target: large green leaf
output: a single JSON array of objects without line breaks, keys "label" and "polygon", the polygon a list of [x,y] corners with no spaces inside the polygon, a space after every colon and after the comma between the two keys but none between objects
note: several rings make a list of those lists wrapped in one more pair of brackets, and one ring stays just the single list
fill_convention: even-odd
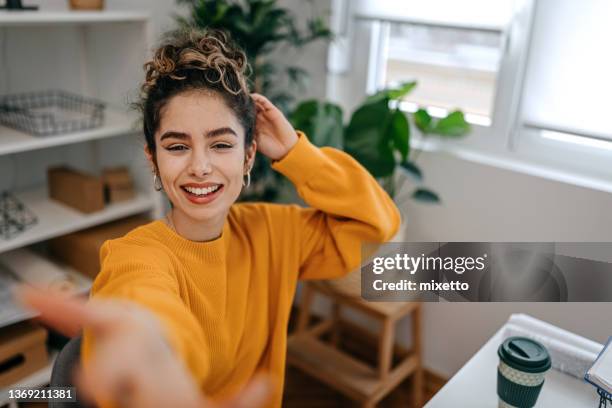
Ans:
[{"label": "large green leaf", "polygon": [[342,111],[339,106],[329,103],[324,103],[314,100],[309,100],[299,104],[297,108],[289,115],[289,120],[295,128],[304,131],[307,135],[312,143],[318,146],[330,146],[338,148],[342,148],[343,125],[342,122]]},{"label": "large green leaf", "polygon": [[417,85],[417,81],[410,81],[401,83],[398,87],[389,89],[388,93],[389,95],[389,99],[393,100],[397,100],[402,98],[412,91]]},{"label": "large green leaf", "polygon": [[428,189],[424,188],[419,188],[414,191],[412,196],[415,200],[426,203],[440,203],[441,201],[438,195],[434,192]]},{"label": "large green leaf", "polygon": [[404,161],[400,163],[401,168],[403,168],[415,181],[420,182],[423,180],[423,176],[422,172],[418,166],[413,162],[409,161]]},{"label": "large green leaf", "polygon": [[416,126],[422,133],[426,134],[431,132],[432,124],[432,118],[430,114],[426,110],[421,108],[416,111],[413,115],[414,121]]},{"label": "large green leaf", "polygon": [[397,109],[393,111],[391,118],[390,126],[386,130],[392,134],[388,136],[392,141],[395,148],[400,152],[402,161],[406,161],[410,150],[409,142],[410,136],[410,128],[408,120],[405,114],[401,110]]},{"label": "large green leaf", "polygon": [[464,114],[460,111],[454,111],[443,118],[437,121],[437,122],[432,129],[432,133],[434,133],[443,136],[455,137],[462,136],[466,134],[470,131],[470,125],[465,121]]},{"label": "large green leaf", "polygon": [[388,137],[390,133],[386,131],[387,126],[390,126],[391,114],[386,99],[375,103],[369,103],[362,106],[354,112],[344,134],[344,149],[357,160],[375,177],[379,178],[389,176],[393,171],[396,164],[392,146],[393,140]]},{"label": "large green leaf", "polygon": [[409,93],[416,87],[417,83],[416,81],[410,81],[402,83],[396,87],[383,89],[370,96],[366,99],[366,103],[375,103],[386,99],[387,101],[392,100],[397,100],[402,98]]}]

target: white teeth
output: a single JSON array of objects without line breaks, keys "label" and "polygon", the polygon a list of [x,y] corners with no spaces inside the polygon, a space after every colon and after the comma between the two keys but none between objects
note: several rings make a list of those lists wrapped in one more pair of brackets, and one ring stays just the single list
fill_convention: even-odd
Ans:
[{"label": "white teeth", "polygon": [[186,190],[191,193],[197,195],[206,195],[211,193],[217,190],[220,186],[221,185],[216,185],[209,187],[205,188],[201,188],[185,187],[185,191]]}]

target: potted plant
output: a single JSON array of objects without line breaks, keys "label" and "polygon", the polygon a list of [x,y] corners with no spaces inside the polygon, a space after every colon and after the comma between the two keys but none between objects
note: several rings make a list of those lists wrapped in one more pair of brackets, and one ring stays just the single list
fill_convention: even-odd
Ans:
[{"label": "potted plant", "polygon": [[[399,172],[409,175],[418,185],[412,192],[412,198],[420,202],[439,203],[441,198],[436,193],[422,185],[424,175],[415,162],[419,151],[411,149],[411,132],[414,127],[425,137],[436,135],[443,137],[454,138],[466,135],[471,130],[461,111],[454,111],[442,118],[434,118],[424,108],[408,115],[399,109],[399,101],[417,86],[416,80],[392,88],[384,89],[369,97],[351,114],[349,122],[344,126],[342,109],[335,104],[313,100],[301,102],[289,117],[294,127],[304,130],[314,144],[321,146],[330,146],[342,149],[354,157],[377,179],[396,202],[401,211],[401,206],[396,195],[396,181]],[[360,297],[361,293],[361,274],[359,269],[341,278],[324,282],[332,289],[346,296]],[[392,241],[399,242],[404,241],[405,228],[401,227]]]},{"label": "potted plant", "polygon": [[408,115],[399,109],[399,101],[416,87],[417,81],[403,83],[396,87],[384,89],[369,97],[353,112],[347,125],[342,124],[343,113],[340,107],[332,103],[313,100],[303,102],[290,114],[290,120],[295,127],[304,130],[311,140],[319,146],[331,146],[343,149],[361,163],[374,177],[378,179],[389,194],[395,196],[397,171],[402,171],[410,176],[418,184],[411,195],[416,201],[437,203],[441,201],[437,193],[423,186],[423,174],[415,162],[419,152],[411,149],[411,128],[416,128],[425,137],[432,135],[450,138],[460,137],[469,133],[470,127],[461,111],[456,110],[441,118],[434,118],[424,108]]}]

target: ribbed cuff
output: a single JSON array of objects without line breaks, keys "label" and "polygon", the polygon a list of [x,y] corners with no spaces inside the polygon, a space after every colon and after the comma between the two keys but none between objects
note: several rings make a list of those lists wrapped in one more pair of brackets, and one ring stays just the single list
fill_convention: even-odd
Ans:
[{"label": "ribbed cuff", "polygon": [[285,176],[296,186],[306,183],[317,170],[323,166],[327,159],[320,149],[312,144],[304,133],[300,131],[295,131],[298,135],[298,141],[285,156],[280,160],[272,162],[271,167]]}]

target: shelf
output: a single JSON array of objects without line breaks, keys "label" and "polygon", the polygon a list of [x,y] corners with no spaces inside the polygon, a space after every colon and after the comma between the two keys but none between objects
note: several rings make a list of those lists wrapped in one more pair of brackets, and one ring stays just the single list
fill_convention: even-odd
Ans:
[{"label": "shelf", "polygon": [[146,12],[136,11],[14,11],[0,10],[0,27],[7,26],[57,25],[74,24],[109,23],[134,22],[145,22],[150,18],[150,14]]},{"label": "shelf", "polygon": [[[55,350],[50,352],[48,365],[24,378],[18,382],[10,386],[10,390],[18,387],[37,388],[45,386],[49,383],[54,362],[58,354]],[[9,387],[0,389],[0,406],[10,403],[9,396]]]},{"label": "shelf", "polygon": [[[2,320],[0,320],[0,330],[5,327],[17,323],[36,317],[40,314],[34,311],[29,310],[12,302],[11,304],[3,305],[3,307],[9,307],[11,314],[8,318],[4,315]],[[74,296],[87,296],[93,283],[92,279],[86,276],[72,268],[66,265],[61,265],[61,267],[75,286]]]},{"label": "shelf", "polygon": [[[319,339],[307,332],[303,333],[294,334],[289,337],[287,347],[287,362],[326,384],[355,400],[363,402],[379,400],[408,376],[416,372],[419,368],[419,358],[412,352],[407,353],[390,371],[386,377],[382,378],[377,370],[336,347]],[[373,341],[374,345],[380,339],[376,338]]]},{"label": "shelf", "polygon": [[309,374],[346,393],[357,396],[364,400],[378,391],[382,384],[376,370],[348,355],[308,335],[293,335],[288,339],[287,356],[289,362]]},{"label": "shelf", "polygon": [[103,125],[94,129],[53,136],[36,136],[0,125],[0,156],[15,153],[75,143],[92,140],[108,138],[123,135],[123,134],[135,132],[134,125],[137,116],[123,113],[107,107],[105,111],[105,120]]},{"label": "shelf", "polygon": [[46,187],[14,193],[38,218],[38,223],[21,233],[8,240],[0,237],[0,253],[49,239],[100,224],[151,210],[154,206],[154,201],[151,195],[140,193],[132,200],[107,205],[103,210],[88,214],[83,213],[48,198]]}]

